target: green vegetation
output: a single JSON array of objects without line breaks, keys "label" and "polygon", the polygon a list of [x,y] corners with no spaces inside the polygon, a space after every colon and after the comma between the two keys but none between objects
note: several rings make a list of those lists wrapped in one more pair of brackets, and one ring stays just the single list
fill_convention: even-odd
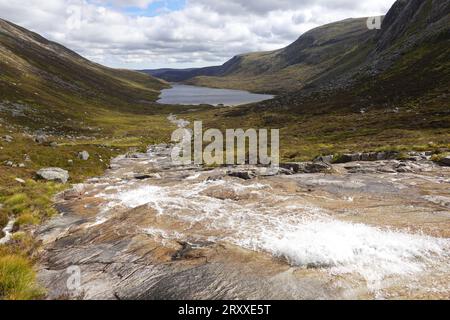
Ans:
[{"label": "green vegetation", "polygon": [[15,255],[7,255],[3,256],[0,256],[0,299],[17,300],[26,300],[39,298],[43,296],[43,291],[35,286],[35,281],[36,275],[30,262],[25,258]]}]

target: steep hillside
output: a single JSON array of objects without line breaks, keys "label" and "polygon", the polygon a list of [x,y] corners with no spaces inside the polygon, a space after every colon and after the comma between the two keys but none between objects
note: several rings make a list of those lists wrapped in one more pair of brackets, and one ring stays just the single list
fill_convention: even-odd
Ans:
[{"label": "steep hillside", "polygon": [[[71,123],[68,118],[72,120],[82,118],[85,113],[90,113],[92,118],[103,110],[108,110],[121,112],[144,113],[151,109],[151,104],[159,96],[159,90],[167,85],[161,81],[144,74],[132,71],[111,69],[88,61],[72,51],[56,43],[50,41],[32,32],[4,20],[0,20],[0,113],[8,122],[26,125],[35,128],[57,125],[82,129],[80,125]],[[27,113],[28,117],[20,116]]]}]

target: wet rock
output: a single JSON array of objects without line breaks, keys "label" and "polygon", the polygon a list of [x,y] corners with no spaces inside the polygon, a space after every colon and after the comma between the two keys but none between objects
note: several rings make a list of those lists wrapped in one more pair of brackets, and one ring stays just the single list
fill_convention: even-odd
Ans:
[{"label": "wet rock", "polygon": [[152,178],[154,178],[154,175],[148,174],[135,174],[134,177],[135,179],[140,180],[144,180]]},{"label": "wet rock", "polygon": [[37,178],[49,181],[53,181],[65,184],[68,181],[69,177],[69,172],[60,168],[43,168],[36,173]]},{"label": "wet rock", "polygon": [[65,201],[66,200],[79,199],[83,194],[85,190],[83,184],[77,184],[73,186],[72,189],[68,190],[63,193],[63,197]]},{"label": "wet rock", "polygon": [[312,163],[306,163],[303,170],[305,174],[306,173],[321,173],[328,172],[332,171],[333,167],[329,164],[324,162],[314,162]]},{"label": "wet rock", "polygon": [[284,169],[289,170],[295,173],[299,173],[304,167],[305,164],[303,163],[296,163],[293,162],[289,163],[282,163],[280,164],[280,168]]},{"label": "wet rock", "polygon": [[87,161],[88,160],[90,156],[88,152],[87,151],[83,151],[78,153],[78,158],[84,161]]},{"label": "wet rock", "polygon": [[223,176],[221,175],[218,175],[214,176],[209,176],[207,179],[207,181],[218,181],[223,180]]},{"label": "wet rock", "polygon": [[450,156],[447,156],[440,160],[440,164],[441,164],[445,166],[450,166]]},{"label": "wet rock", "polygon": [[230,171],[229,173],[228,171],[228,176],[233,177],[239,178],[245,180],[250,180],[256,177],[256,174],[252,171]]}]

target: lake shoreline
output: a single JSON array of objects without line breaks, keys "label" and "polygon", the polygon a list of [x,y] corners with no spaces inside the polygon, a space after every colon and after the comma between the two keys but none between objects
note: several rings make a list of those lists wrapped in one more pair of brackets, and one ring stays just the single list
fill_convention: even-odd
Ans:
[{"label": "lake shoreline", "polygon": [[203,105],[226,106],[237,106],[269,100],[274,98],[274,95],[252,93],[247,91],[227,89],[221,89],[189,85],[177,83],[170,83],[171,88],[162,90],[159,99],[156,101],[160,104],[175,105]]}]

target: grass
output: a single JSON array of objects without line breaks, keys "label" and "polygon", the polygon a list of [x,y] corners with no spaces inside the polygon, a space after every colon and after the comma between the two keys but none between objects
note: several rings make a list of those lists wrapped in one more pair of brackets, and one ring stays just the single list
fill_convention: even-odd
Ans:
[{"label": "grass", "polygon": [[43,291],[35,285],[36,274],[29,260],[23,257],[16,255],[6,255],[4,256],[0,256],[0,299],[5,300],[25,300],[36,299],[42,297]]}]

